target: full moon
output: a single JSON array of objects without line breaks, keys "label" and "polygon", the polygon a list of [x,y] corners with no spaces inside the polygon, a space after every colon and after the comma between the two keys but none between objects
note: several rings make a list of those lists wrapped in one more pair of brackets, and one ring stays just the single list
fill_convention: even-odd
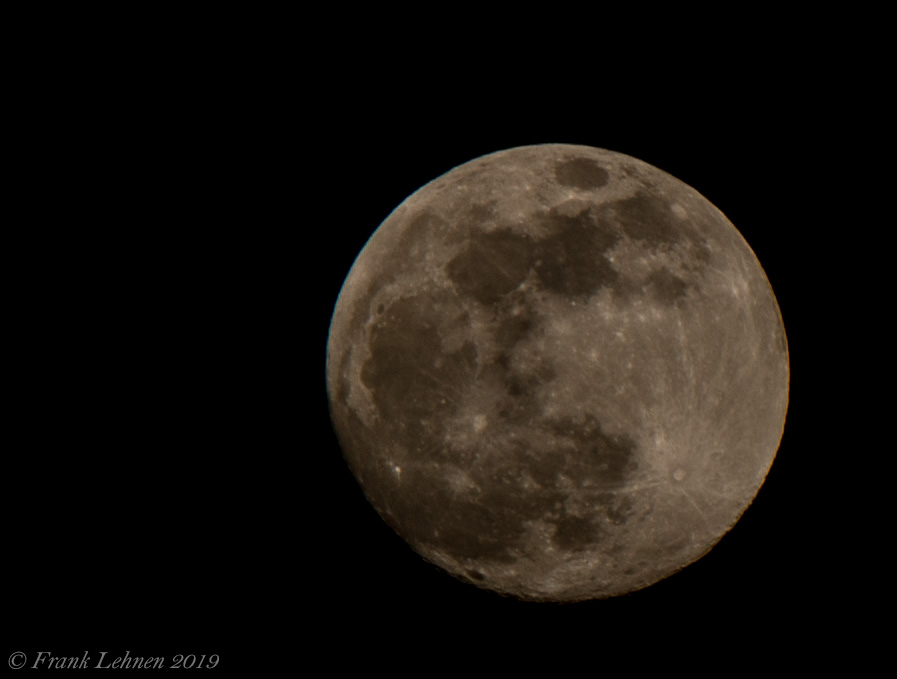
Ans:
[{"label": "full moon", "polygon": [[374,232],[347,275],[335,307],[328,337],[326,379],[334,428],[348,464],[375,510],[423,558],[473,585],[525,600],[572,601],[611,597],[644,588],[682,569],[709,551],[736,522],[755,497],[773,462],[783,431],[788,400],[789,364],[785,332],[774,293],[753,251],[726,217],[697,191],[660,169],[623,154],[585,146],[550,144],[514,148],[477,158],[442,175],[405,199]]}]

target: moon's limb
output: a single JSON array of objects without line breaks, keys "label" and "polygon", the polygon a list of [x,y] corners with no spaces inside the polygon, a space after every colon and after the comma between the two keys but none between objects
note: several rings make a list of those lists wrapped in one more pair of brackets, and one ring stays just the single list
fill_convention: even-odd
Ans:
[{"label": "moon's limb", "polygon": [[572,600],[616,595],[649,585],[701,557],[734,524],[756,494],[772,462],[783,430],[788,388],[788,356],[782,322],[772,290],[752,251],[729,221],[697,192],[664,172],[627,156],[590,147],[547,145],[514,149],[480,158],[443,175],[408,198],[375,232],[350,271],[335,309],[328,345],[327,379],[335,428],[349,464],[375,508],[420,554],[455,575],[483,587],[528,599]]}]

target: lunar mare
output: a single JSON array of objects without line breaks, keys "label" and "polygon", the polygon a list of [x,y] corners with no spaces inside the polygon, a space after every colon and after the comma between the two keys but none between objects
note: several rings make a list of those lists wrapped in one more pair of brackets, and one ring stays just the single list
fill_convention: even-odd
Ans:
[{"label": "lunar mare", "polygon": [[348,274],[334,310],[327,349],[327,385],[334,427],[348,464],[376,511],[425,559],[478,586],[524,599],[566,601],[614,596],[645,587],[677,571],[706,553],[735,523],[757,493],[773,461],[783,430],[788,394],[788,352],[782,321],[773,292],[756,256],[732,224],[697,191],[659,169],[622,154],[584,146],[544,145],[511,149],[475,159],[434,180],[405,200],[372,235]]}]

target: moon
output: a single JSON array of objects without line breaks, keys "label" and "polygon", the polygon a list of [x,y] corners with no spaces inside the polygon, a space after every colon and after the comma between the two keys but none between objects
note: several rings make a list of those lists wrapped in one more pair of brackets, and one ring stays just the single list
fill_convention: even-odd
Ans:
[{"label": "moon", "polygon": [[662,170],[621,153],[586,146],[547,144],[514,148],[480,157],[450,171],[413,193],[377,228],[351,267],[334,308],[327,345],[326,381],[333,426],[348,464],[374,509],[417,553],[459,579],[500,594],[533,601],[575,601],[616,596],[644,588],[682,569],[709,551],[736,522],[755,497],[772,464],[782,435],[788,402],[789,364],[786,336],[774,293],[753,251],[726,217],[697,191]]}]

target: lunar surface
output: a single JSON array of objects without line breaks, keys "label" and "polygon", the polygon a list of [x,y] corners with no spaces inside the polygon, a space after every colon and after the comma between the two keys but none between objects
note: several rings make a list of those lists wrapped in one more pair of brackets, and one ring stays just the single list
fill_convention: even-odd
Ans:
[{"label": "lunar surface", "polygon": [[327,387],[335,430],[350,468],[375,509],[421,556],[459,578],[486,589],[528,600],[572,601],[621,595],[655,583],[701,557],[732,527],[756,495],[774,459],[784,427],[790,369],[783,324],[772,289],[752,250],[725,216],[696,191],[665,172],[624,154],[583,146],[541,145],[510,149],[473,160],[432,181],[404,201],[372,235],[347,276],[334,310],[327,349]]}]

